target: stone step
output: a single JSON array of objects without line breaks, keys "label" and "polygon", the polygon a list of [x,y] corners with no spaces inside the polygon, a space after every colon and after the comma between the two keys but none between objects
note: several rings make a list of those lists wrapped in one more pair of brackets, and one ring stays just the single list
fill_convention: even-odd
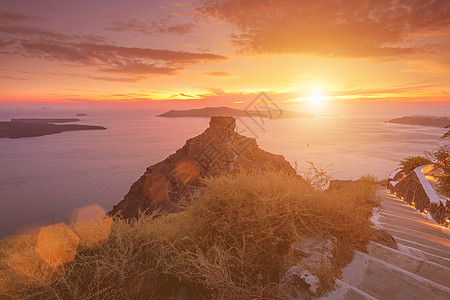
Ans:
[{"label": "stone step", "polygon": [[382,213],[393,214],[398,216],[402,216],[409,219],[409,220],[416,221],[424,221],[428,222],[430,221],[429,217],[430,216],[420,212],[414,208],[406,204],[402,201],[392,202],[388,202],[384,201],[381,207],[378,208]]},{"label": "stone step", "polygon": [[405,216],[405,215],[395,211],[391,211],[384,209],[380,209],[381,213],[384,215],[396,218],[401,218],[408,221],[412,221],[410,220],[421,222],[429,222],[430,220],[428,216],[430,215],[420,214],[413,214],[410,216]]},{"label": "stone step", "polygon": [[399,231],[418,237],[423,238],[423,239],[437,243],[441,245],[445,248],[450,252],[450,239],[445,235],[441,236],[436,234],[437,233],[429,233],[408,228],[409,227],[403,226],[393,225],[388,223],[378,222],[379,226],[386,229],[390,229]]},{"label": "stone step", "polygon": [[433,255],[447,259],[449,259],[448,257],[448,253],[439,249],[435,248],[431,246],[412,241],[408,239],[404,239],[397,236],[393,238],[399,243],[406,246],[420,250]]},{"label": "stone step", "polygon": [[342,281],[355,288],[378,299],[402,299],[433,299],[437,300],[442,299],[450,299],[450,288],[444,286],[398,267],[379,259],[356,250],[354,260],[342,270]]},{"label": "stone step", "polygon": [[437,283],[450,288],[450,269],[445,266],[413,256],[407,254],[407,253],[396,250],[375,242],[370,242],[367,248],[368,254],[400,268]]},{"label": "stone step", "polygon": [[334,300],[338,299],[347,300],[375,300],[377,299],[373,297],[356,288],[355,288],[348,284],[338,279],[337,279],[335,283],[335,287],[333,291],[328,294],[324,296],[319,298],[315,298],[315,299],[326,300]]},{"label": "stone step", "polygon": [[[412,244],[414,246],[408,246],[404,244],[398,239],[397,238],[398,246],[398,250],[400,251],[419,258],[439,264],[448,268],[450,268],[450,259],[437,255],[431,253],[423,250],[416,248],[421,246]],[[424,249],[429,250],[429,247]]]},{"label": "stone step", "polygon": [[413,245],[417,245],[419,249],[423,250],[442,257],[450,259],[450,247],[447,246],[440,243],[435,240],[430,240],[429,237],[422,234],[402,231],[399,228],[395,229],[391,226],[379,226],[384,230],[390,233],[394,238],[396,240],[408,246],[412,244],[407,242],[412,242]]},{"label": "stone step", "polygon": [[426,218],[412,218],[393,213],[389,213],[382,211],[379,213],[378,222],[408,229],[409,230],[413,230],[432,235],[445,239],[447,239],[450,245],[450,230],[433,222]]},{"label": "stone step", "polygon": [[421,213],[413,207],[395,196],[388,193],[379,193],[378,195],[382,197],[384,199],[381,203],[381,209],[385,210],[389,212],[395,210],[408,215],[412,217],[418,217],[416,218],[424,217],[425,215]]}]

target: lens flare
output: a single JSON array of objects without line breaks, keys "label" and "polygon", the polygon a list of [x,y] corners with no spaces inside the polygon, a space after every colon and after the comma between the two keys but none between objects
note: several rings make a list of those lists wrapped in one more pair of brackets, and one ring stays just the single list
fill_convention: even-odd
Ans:
[{"label": "lens flare", "polygon": [[58,224],[42,227],[39,232],[35,249],[36,253],[50,266],[55,267],[70,262],[74,260],[79,242],[79,237],[73,232],[69,226],[63,223],[58,223]]},{"label": "lens flare", "polygon": [[169,199],[169,192],[172,186],[172,184],[168,178],[162,173],[156,173],[158,174],[147,175],[145,179],[143,191],[147,199],[151,202],[161,202],[165,201]]}]

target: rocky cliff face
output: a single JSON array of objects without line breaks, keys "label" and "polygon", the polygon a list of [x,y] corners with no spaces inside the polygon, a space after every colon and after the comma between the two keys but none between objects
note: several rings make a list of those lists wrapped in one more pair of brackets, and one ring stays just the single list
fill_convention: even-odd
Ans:
[{"label": "rocky cliff face", "polygon": [[200,178],[225,172],[232,172],[240,168],[249,169],[276,169],[295,175],[295,171],[283,156],[270,153],[259,148],[255,139],[243,136],[235,132],[236,123],[234,117],[211,117],[209,127],[201,134],[188,140],[184,146],[164,160],[147,168],[146,172],[134,183],[126,196],[108,214],[113,215],[120,213],[122,217],[127,218],[137,217],[140,211],[151,212],[158,208],[163,212],[174,212],[181,211],[180,201],[187,199],[192,191],[201,186]]}]

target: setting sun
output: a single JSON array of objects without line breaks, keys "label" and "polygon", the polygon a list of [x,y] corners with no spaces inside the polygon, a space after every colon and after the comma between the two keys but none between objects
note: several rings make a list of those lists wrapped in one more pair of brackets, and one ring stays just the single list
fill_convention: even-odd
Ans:
[{"label": "setting sun", "polygon": [[323,91],[320,89],[315,88],[310,91],[307,95],[305,99],[307,103],[307,110],[313,113],[318,111],[319,110],[323,109],[326,100],[326,96],[325,96]]},{"label": "setting sun", "polygon": [[309,94],[308,99],[309,105],[312,107],[317,107],[321,105],[325,99],[322,92],[320,91],[314,90],[316,91],[313,91]]}]

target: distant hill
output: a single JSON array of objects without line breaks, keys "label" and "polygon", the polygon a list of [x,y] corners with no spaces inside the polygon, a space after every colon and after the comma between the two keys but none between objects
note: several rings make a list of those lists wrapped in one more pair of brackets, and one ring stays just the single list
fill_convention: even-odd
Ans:
[{"label": "distant hill", "polygon": [[430,126],[443,127],[450,124],[450,117],[427,116],[426,116],[404,116],[404,117],[392,119],[385,122],[401,124],[417,125],[426,126]]},{"label": "distant hill", "polygon": [[158,117],[204,117],[221,116],[244,117],[253,117],[253,116],[273,119],[288,118],[310,118],[315,117],[311,114],[284,110],[276,111],[260,110],[262,111],[250,110],[242,110],[226,107],[208,107],[199,109],[179,110],[171,110],[165,113],[158,115]]},{"label": "distant hill", "polygon": [[59,123],[65,123],[81,121],[77,118],[20,118],[14,119],[15,118],[11,119],[11,123],[38,123],[42,124]]},{"label": "distant hill", "polygon": [[43,119],[31,118],[29,119],[13,119],[9,122],[0,122],[0,138],[17,138],[41,136],[58,133],[65,131],[86,130],[103,130],[107,128],[102,126],[86,125],[70,124],[58,125],[52,123],[65,123],[79,121],[79,119]]}]

